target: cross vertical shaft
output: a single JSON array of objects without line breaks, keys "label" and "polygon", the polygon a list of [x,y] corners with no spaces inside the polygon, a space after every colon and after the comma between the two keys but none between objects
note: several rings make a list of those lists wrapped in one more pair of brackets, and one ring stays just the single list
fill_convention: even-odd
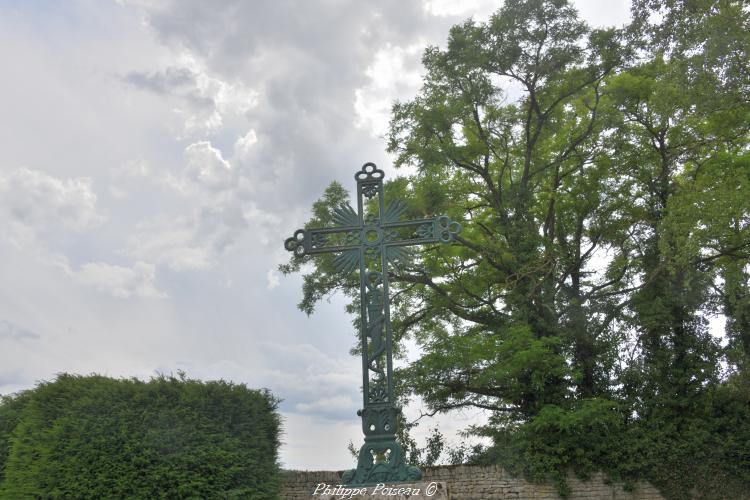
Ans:
[{"label": "cross vertical shaft", "polygon": [[397,482],[421,479],[421,473],[417,468],[406,465],[404,453],[396,438],[398,411],[395,402],[392,359],[392,337],[388,272],[389,266],[398,266],[408,258],[407,246],[439,242],[450,243],[460,231],[460,225],[445,216],[414,220],[400,220],[407,207],[400,199],[385,205],[383,178],[385,174],[372,163],[367,163],[354,175],[357,182],[357,211],[347,204],[335,208],[333,215],[335,227],[297,230],[283,245],[297,257],[327,253],[336,253],[333,263],[338,272],[349,273],[359,268],[360,286],[360,335],[362,355],[363,389],[363,408],[357,413],[361,417],[365,442],[359,453],[357,468],[344,474],[342,481],[350,485],[368,485],[386,482]]}]

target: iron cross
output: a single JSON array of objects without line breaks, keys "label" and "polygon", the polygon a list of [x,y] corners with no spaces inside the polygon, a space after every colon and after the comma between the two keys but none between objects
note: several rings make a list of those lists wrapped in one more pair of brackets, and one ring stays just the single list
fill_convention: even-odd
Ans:
[{"label": "iron cross", "polygon": [[297,230],[283,245],[297,257],[335,252],[334,263],[337,271],[348,274],[359,267],[360,287],[360,328],[363,380],[363,409],[357,412],[361,416],[365,442],[359,452],[357,468],[346,472],[341,479],[345,484],[359,486],[421,479],[421,473],[417,468],[406,465],[404,453],[396,438],[397,409],[394,397],[388,268],[402,263],[408,256],[407,246],[440,242],[449,244],[461,230],[461,225],[445,216],[416,220],[400,220],[407,207],[401,199],[385,204],[383,188],[384,172],[371,163],[366,163],[355,175],[357,186],[357,211],[346,203],[335,209],[333,215],[335,227]]}]

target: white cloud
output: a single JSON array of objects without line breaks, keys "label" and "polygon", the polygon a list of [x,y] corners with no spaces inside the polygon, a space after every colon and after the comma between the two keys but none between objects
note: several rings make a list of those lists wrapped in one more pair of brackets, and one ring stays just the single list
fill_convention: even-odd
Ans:
[{"label": "white cloud", "polygon": [[[144,262],[136,262],[132,268],[103,262],[91,262],[81,265],[79,269],[74,269],[65,255],[53,249],[63,240],[68,239],[65,235],[66,230],[82,233],[87,230],[100,225],[105,218],[97,212],[97,195],[93,192],[91,179],[82,177],[70,179],[61,179],[41,171],[20,168],[7,175],[0,175],[0,220],[5,220],[10,230],[6,235],[11,243],[24,250],[40,264],[55,268],[79,284],[97,289],[117,297],[163,297],[163,293],[158,291],[154,283],[154,267]],[[144,167],[137,165],[125,165],[129,175],[142,171]]]},{"label": "white cloud", "polygon": [[331,397],[318,399],[309,403],[297,403],[294,408],[296,412],[300,413],[329,414],[341,415],[341,413],[350,410],[357,410],[357,405],[350,396],[335,396]]},{"label": "white cloud", "polygon": [[284,434],[280,459],[284,468],[295,470],[340,470],[346,468],[353,468],[357,465],[347,448],[347,443],[351,441],[355,442],[362,437],[361,423],[354,419],[347,421],[336,421],[311,417],[309,414],[301,414],[282,411]]},{"label": "white cloud", "polygon": [[[182,194],[186,203],[187,213],[172,215],[162,214],[150,217],[138,223],[128,241],[125,253],[135,259],[166,265],[177,271],[210,269],[242,238],[252,230],[255,240],[266,246],[271,240],[269,235],[278,232],[279,217],[270,212],[259,208],[254,196],[258,192],[253,178],[254,172],[252,165],[243,162],[247,152],[257,140],[254,131],[250,130],[236,141],[234,156],[229,160],[224,158],[221,151],[212,145],[211,141],[199,141],[186,146],[184,153],[184,166],[177,174],[163,176],[162,183]],[[269,281],[269,286],[275,286],[273,281]]]},{"label": "white cloud", "polygon": [[253,147],[258,141],[257,136],[254,130],[250,129],[245,135],[237,139],[234,145],[234,149],[233,158],[238,159],[242,159],[247,158]]},{"label": "white cloud", "polygon": [[[259,340],[253,344],[252,358],[249,364],[224,359],[213,363],[198,366],[194,363],[186,363],[180,367],[203,378],[212,379],[222,378],[244,382],[257,387],[268,387],[277,394],[283,394],[285,401],[281,408],[285,411],[300,413],[339,420],[353,418],[362,401],[357,387],[361,379],[357,369],[362,365],[359,360],[348,355],[326,353],[309,343],[286,344],[264,340]],[[258,363],[259,359],[269,360],[267,364]],[[277,360],[284,359],[284,363],[280,364]],[[287,368],[294,367],[294,371]]]},{"label": "white cloud", "polygon": [[241,200],[234,192],[230,191],[210,196],[197,195],[190,198],[197,206],[190,215],[182,215],[174,216],[160,215],[139,223],[128,240],[125,253],[134,259],[166,265],[176,271],[205,270],[215,267],[221,258],[252,228],[261,242],[268,241],[265,233],[269,230],[274,218],[255,208],[252,202]]},{"label": "white cloud", "polygon": [[425,10],[431,14],[437,16],[451,16],[462,15],[466,13],[471,12],[477,8],[479,3],[477,0],[427,0],[423,2]]},{"label": "white cloud", "polygon": [[37,263],[52,269],[66,277],[75,284],[94,289],[116,298],[162,298],[167,296],[164,292],[160,291],[156,285],[154,264],[138,261],[130,267],[100,261],[83,263],[77,268],[73,266],[65,255],[53,252],[47,249],[37,249],[33,256]]},{"label": "white cloud", "polygon": [[5,340],[13,340],[18,341],[35,340],[40,339],[39,335],[31,331],[20,326],[5,320],[1,320],[0,323],[0,341]]},{"label": "white cloud", "polygon": [[273,269],[269,269],[266,276],[267,284],[267,289],[271,290],[278,287],[280,284],[280,279],[277,273]]},{"label": "white cloud", "polygon": [[631,0],[610,0],[606,2],[599,0],[576,0],[572,3],[578,9],[580,16],[593,26],[621,26],[630,21]]},{"label": "white cloud", "polygon": [[196,240],[197,227],[201,224],[199,214],[191,217],[182,216],[175,218],[170,218],[166,216],[158,216],[149,221],[139,223],[129,241],[126,254],[136,259],[149,261],[167,265],[176,271],[203,269],[207,269],[213,266],[215,260],[211,242],[201,242]]},{"label": "white cloud", "polygon": [[423,0],[423,6],[425,11],[434,16],[443,17],[454,17],[458,16],[467,17],[472,16],[477,20],[486,18],[500,6],[497,1],[487,0]]},{"label": "white cloud", "polygon": [[368,128],[374,136],[382,136],[387,133],[392,103],[395,98],[407,98],[415,93],[421,85],[421,76],[419,62],[424,43],[417,43],[407,47],[395,46],[388,44],[376,53],[372,64],[366,69],[365,73],[371,81],[365,86],[355,90],[355,100],[354,107],[357,114],[356,126]]},{"label": "white cloud", "polygon": [[182,120],[183,124],[181,135],[190,136],[205,134],[213,134],[221,130],[227,118],[242,115],[257,105],[258,93],[238,80],[231,82],[209,72],[199,59],[189,51],[183,50],[173,65],[154,72],[132,71],[123,77],[126,82],[139,88],[175,100],[172,112]]},{"label": "white cloud", "polygon": [[153,179],[153,174],[147,161],[141,158],[129,160],[116,167],[110,168],[110,183],[108,189],[109,193],[116,199],[126,199],[130,194],[138,185],[144,181],[159,182]]},{"label": "white cloud", "polygon": [[148,177],[150,173],[150,168],[147,161],[141,158],[129,160],[123,164],[118,168],[113,169],[112,173],[114,178],[130,178],[139,179]]},{"label": "white cloud", "polygon": [[90,178],[82,177],[70,179],[60,179],[44,172],[23,167],[4,175],[0,174],[0,220],[4,219],[10,230],[7,234],[16,245],[23,245],[29,243],[46,230],[63,228],[79,232],[97,225],[104,219],[96,210],[97,197],[92,190],[92,182]]},{"label": "white cloud", "polygon": [[212,146],[209,141],[199,141],[188,146],[185,150],[186,167],[185,172],[188,178],[192,181],[208,189],[215,190],[223,190],[231,187],[232,181],[232,170],[230,165],[223,157],[220,151]]},{"label": "white cloud", "polygon": [[155,272],[154,265],[139,261],[135,263],[133,267],[128,267],[110,264],[103,262],[92,262],[84,264],[78,270],[71,273],[75,280],[84,285],[89,286],[118,298],[129,298],[133,297],[146,298],[157,298],[166,297],[166,294],[158,290],[155,285]]},{"label": "white cloud", "polygon": [[243,199],[242,178],[224,157],[221,152],[208,141],[198,141],[187,146],[184,151],[184,167],[177,175],[164,177],[163,182],[183,195],[188,204],[188,214],[172,215],[162,214],[151,217],[138,223],[127,244],[126,253],[135,259],[167,265],[176,271],[207,269],[214,267],[219,257],[227,251],[249,227],[249,222],[260,213],[251,201]]}]

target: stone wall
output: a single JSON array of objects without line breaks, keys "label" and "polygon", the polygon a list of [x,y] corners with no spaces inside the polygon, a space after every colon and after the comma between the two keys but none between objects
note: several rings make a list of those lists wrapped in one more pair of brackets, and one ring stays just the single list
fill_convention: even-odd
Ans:
[{"label": "stone wall", "polygon": [[[423,469],[423,483],[434,481],[447,483],[449,498],[456,500],[499,500],[503,499],[526,500],[560,500],[555,484],[534,484],[512,476],[499,466],[459,466],[438,466]],[[662,500],[663,498],[656,488],[647,483],[638,484],[633,492],[624,491],[620,483],[607,483],[603,474],[595,474],[586,482],[571,476],[568,481],[571,491],[570,499],[645,500]],[[324,471],[284,471],[285,487],[281,495],[282,500],[304,500],[315,498],[311,494],[318,483],[339,484],[340,472]]]}]

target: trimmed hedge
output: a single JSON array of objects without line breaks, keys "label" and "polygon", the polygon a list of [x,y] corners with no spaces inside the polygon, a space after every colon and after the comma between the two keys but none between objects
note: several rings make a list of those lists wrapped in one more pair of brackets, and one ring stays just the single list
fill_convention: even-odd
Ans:
[{"label": "trimmed hedge", "polygon": [[62,374],[55,381],[42,383],[33,389],[0,400],[0,498],[224,498],[263,499],[277,498],[282,484],[277,460],[280,420],[276,411],[278,402],[268,391],[258,391],[223,381],[207,382],[161,376],[145,382],[134,379],[118,380],[101,376],[78,376]]}]

